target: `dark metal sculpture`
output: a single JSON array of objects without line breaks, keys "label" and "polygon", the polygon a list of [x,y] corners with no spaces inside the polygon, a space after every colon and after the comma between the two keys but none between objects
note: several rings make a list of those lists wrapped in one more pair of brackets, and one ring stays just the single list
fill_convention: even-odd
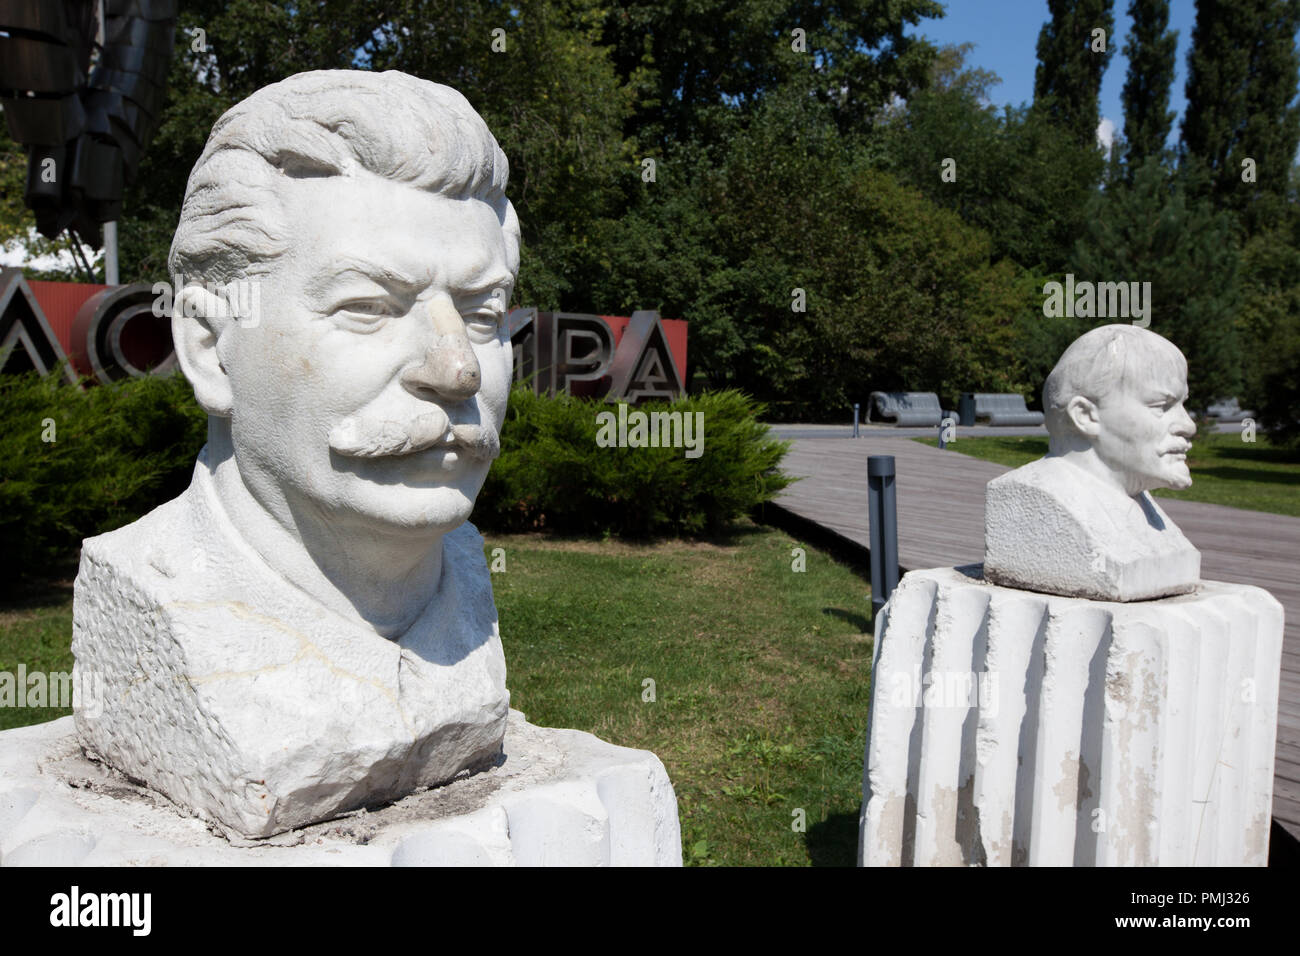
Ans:
[{"label": "dark metal sculpture", "polygon": [[120,218],[123,189],[135,176],[142,151],[159,124],[175,31],[178,0],[0,0],[0,63],[0,99],[11,136],[27,148],[29,157],[25,201],[35,214],[39,231],[51,239],[67,228],[92,247],[100,244],[100,224]]}]

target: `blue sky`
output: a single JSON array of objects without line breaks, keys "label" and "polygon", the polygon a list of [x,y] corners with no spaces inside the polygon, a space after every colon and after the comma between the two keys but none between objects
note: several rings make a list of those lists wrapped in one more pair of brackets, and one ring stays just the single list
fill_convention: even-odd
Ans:
[{"label": "blue sky", "polygon": [[[909,33],[926,36],[937,45],[975,43],[975,49],[968,55],[967,64],[994,71],[1003,81],[990,91],[990,99],[999,106],[1032,101],[1035,69],[1037,64],[1036,47],[1039,30],[1049,17],[1047,0],[952,0],[946,3],[947,15],[941,19],[926,19]],[[1129,0],[1113,0],[1115,31],[1108,39],[1108,48],[1115,52],[1103,77],[1100,104],[1102,118],[1111,120],[1122,133],[1123,113],[1120,96],[1129,64],[1122,52],[1131,21],[1127,14]],[[1177,114],[1169,142],[1176,141],[1185,103],[1186,59],[1190,48],[1195,17],[1195,0],[1170,0],[1170,29],[1178,31],[1175,81],[1171,89],[1170,106]]]}]

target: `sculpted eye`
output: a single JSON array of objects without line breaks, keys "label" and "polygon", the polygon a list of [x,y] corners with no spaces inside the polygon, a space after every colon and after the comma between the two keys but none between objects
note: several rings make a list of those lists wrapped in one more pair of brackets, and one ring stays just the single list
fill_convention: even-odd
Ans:
[{"label": "sculpted eye", "polygon": [[343,309],[357,314],[370,315],[381,315],[388,314],[388,307],[384,303],[372,301],[360,301],[362,302],[350,303],[342,307]]},{"label": "sculpted eye", "polygon": [[330,314],[342,327],[355,331],[369,332],[377,330],[389,319],[401,316],[406,312],[399,304],[383,299],[357,299],[344,302],[335,307]]},{"label": "sculpted eye", "polygon": [[482,343],[495,339],[499,331],[505,313],[493,299],[465,310],[462,312],[471,340]]}]

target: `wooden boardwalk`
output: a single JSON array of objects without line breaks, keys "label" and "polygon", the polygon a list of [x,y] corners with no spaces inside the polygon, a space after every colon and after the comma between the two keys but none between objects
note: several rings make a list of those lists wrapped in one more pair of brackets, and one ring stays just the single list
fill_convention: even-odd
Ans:
[{"label": "wooden boardwalk", "polygon": [[[867,459],[870,454],[895,456],[900,564],[903,570],[980,563],[983,558],[984,485],[1009,468],[900,437],[868,435],[860,439],[826,438],[797,438],[783,463],[786,473],[802,477],[779,497],[777,504],[864,547],[868,547]],[[1275,820],[1300,839],[1300,570],[1300,519],[1195,502],[1161,498],[1160,504],[1202,554],[1202,575],[1208,579],[1250,584],[1268,589],[1285,607],[1285,622],[1273,809]]]}]

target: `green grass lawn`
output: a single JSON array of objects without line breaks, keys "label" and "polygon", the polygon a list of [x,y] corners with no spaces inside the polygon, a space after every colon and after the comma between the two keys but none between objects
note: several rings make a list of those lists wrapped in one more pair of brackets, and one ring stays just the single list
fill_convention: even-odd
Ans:
[{"label": "green grass lawn", "polygon": [[[1154,492],[1156,496],[1203,502],[1300,517],[1300,453],[1271,446],[1262,435],[1254,442],[1244,442],[1238,433],[1213,433],[1196,439],[1187,461],[1193,480],[1192,488],[1181,491],[1159,489]],[[1016,468],[1042,456],[1049,450],[1047,437],[960,437],[948,446],[950,450]],[[938,439],[914,439],[935,446]]]},{"label": "green grass lawn", "polygon": [[[72,621],[72,581],[47,584],[20,598],[8,597],[0,606],[0,671],[17,677],[19,664],[24,664],[27,672],[70,673],[74,664],[70,648]],[[71,713],[71,708],[40,707],[0,707],[0,730],[52,720]]]},{"label": "green grass lawn", "polygon": [[[609,541],[562,540],[536,536],[490,536],[486,547],[504,549],[506,571],[492,575],[514,706],[536,724],[586,730],[616,744],[653,750],[666,765],[678,796],[686,863],[710,865],[852,865],[855,854],[871,658],[869,586],[860,576],[782,532],[748,523],[727,539],[713,543],[670,541],[641,546]],[[71,591],[54,588],[0,611],[0,670],[70,670]],[[51,719],[67,711],[0,709],[0,728]],[[796,546],[806,551],[806,571],[792,570]]]}]

